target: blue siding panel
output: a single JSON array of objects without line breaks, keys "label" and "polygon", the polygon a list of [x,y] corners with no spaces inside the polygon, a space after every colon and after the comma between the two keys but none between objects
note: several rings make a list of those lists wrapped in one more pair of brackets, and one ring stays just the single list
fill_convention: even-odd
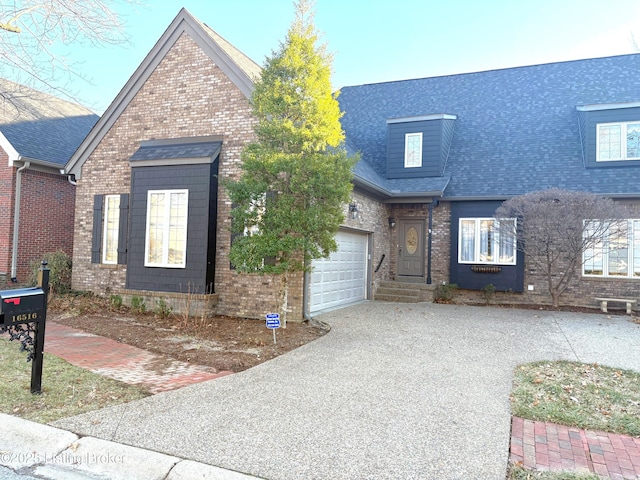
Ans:
[{"label": "blue siding panel", "polygon": [[591,168],[636,167],[636,171],[640,171],[637,167],[640,167],[640,160],[596,162],[597,132],[597,124],[606,123],[640,121],[640,107],[636,108],[632,108],[605,110],[590,111],[580,113],[585,113],[585,133],[586,167]]},{"label": "blue siding panel", "polygon": [[[130,213],[131,217],[127,275],[127,288],[154,291],[177,292],[196,291],[204,294],[213,275],[209,263],[209,255],[216,252],[211,247],[210,233],[212,228],[208,223],[216,221],[209,215],[216,210],[210,204],[217,203],[211,183],[216,183],[217,161],[213,164],[142,167],[132,168],[132,189]],[[185,189],[189,190],[186,264],[186,268],[171,268],[145,267],[144,262],[147,204],[147,194],[149,190],[165,190],[167,189]]]},{"label": "blue siding panel", "polygon": [[475,202],[452,202],[451,223],[450,282],[457,284],[459,288],[476,290],[480,290],[488,284],[493,284],[497,291],[524,292],[524,256],[522,252],[517,252],[516,265],[499,265],[501,271],[497,273],[477,273],[472,271],[472,264],[458,264],[458,246],[459,224],[460,218],[491,218],[502,202],[488,201],[477,201]]}]

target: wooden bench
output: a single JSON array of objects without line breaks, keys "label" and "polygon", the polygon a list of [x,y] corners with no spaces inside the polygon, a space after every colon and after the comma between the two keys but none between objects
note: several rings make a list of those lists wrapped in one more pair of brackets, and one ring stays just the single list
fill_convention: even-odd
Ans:
[{"label": "wooden bench", "polygon": [[636,304],[638,300],[631,299],[609,298],[594,298],[601,303],[601,308],[602,312],[607,313],[607,306],[608,302],[613,302],[626,303],[626,313],[631,315],[632,311],[632,305]]}]

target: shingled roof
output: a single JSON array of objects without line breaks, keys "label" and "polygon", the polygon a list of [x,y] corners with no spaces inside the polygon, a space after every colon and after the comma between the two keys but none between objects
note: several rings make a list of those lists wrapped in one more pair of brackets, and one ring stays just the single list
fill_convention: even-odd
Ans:
[{"label": "shingled roof", "polygon": [[3,143],[4,150],[11,150],[14,157],[10,160],[27,159],[62,166],[66,163],[99,118],[96,114],[82,106],[30,88],[4,79],[0,79],[0,92],[2,92],[0,102],[0,133],[4,136]]},{"label": "shingled roof", "polygon": [[[619,56],[573,61],[464,74],[358,86],[342,88],[339,100],[341,108],[345,113],[342,122],[350,149],[361,152],[361,159],[355,170],[356,183],[374,182],[391,197],[433,191],[439,180],[444,198],[503,198],[531,191],[555,187],[618,196],[640,196],[637,168],[616,166],[585,169],[581,145],[577,105],[640,102],[640,54]],[[386,180],[387,143],[387,119],[443,113],[457,115],[452,143],[443,177]]]}]

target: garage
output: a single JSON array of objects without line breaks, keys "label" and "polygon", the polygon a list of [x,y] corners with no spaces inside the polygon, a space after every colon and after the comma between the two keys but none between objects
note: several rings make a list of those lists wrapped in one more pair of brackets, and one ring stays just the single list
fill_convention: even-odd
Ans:
[{"label": "garage", "polygon": [[310,301],[309,310],[311,314],[323,310],[344,306],[367,298],[368,247],[368,235],[357,232],[342,230],[336,235],[337,251],[332,253],[329,258],[313,260],[313,268],[310,277]]}]

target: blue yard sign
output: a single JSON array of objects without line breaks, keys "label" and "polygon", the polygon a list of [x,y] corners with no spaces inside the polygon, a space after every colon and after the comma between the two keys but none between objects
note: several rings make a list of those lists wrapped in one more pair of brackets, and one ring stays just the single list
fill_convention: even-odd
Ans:
[{"label": "blue yard sign", "polygon": [[266,315],[266,327],[270,329],[272,329],[273,333],[274,341],[274,346],[276,343],[276,329],[277,329],[281,326],[280,321],[280,315],[277,313],[271,313]]},{"label": "blue yard sign", "polygon": [[271,329],[275,329],[280,327],[281,326],[280,319],[280,315],[277,313],[271,313],[266,315],[266,327]]}]

